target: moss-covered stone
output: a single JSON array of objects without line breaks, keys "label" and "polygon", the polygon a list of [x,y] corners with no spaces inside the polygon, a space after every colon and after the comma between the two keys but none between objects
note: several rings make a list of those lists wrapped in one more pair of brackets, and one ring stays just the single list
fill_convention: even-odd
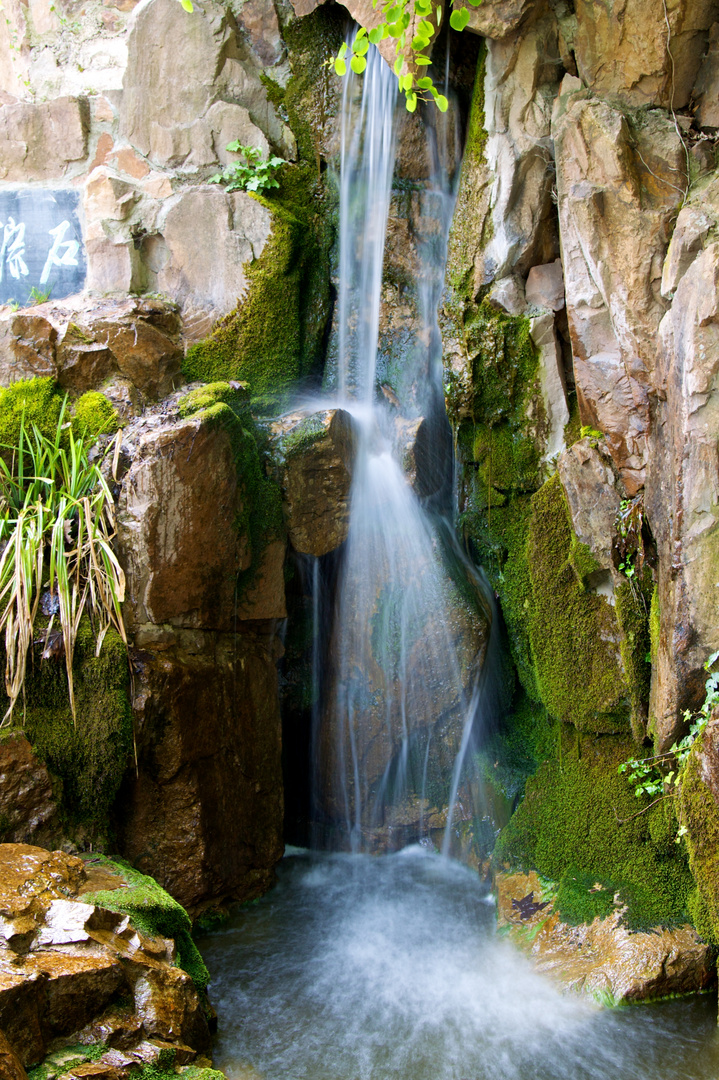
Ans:
[{"label": "moss-covered stone", "polygon": [[253,196],[271,211],[271,234],[260,257],[245,267],[249,286],[240,306],[220,323],[208,338],[190,347],[183,363],[183,372],[189,381],[243,380],[248,383],[255,411],[274,412],[286,405],[293,387],[315,369],[322,357],[323,340],[330,309],[329,248],[332,238],[324,183],[313,176],[310,165],[286,165],[280,173],[280,188],[271,199],[257,195]]},{"label": "moss-covered stone", "polygon": [[641,745],[646,737],[647,715],[651,677],[650,604],[654,585],[649,567],[645,567],[643,573],[632,581],[625,581],[615,591],[615,610],[621,633],[620,650],[631,703],[631,723],[635,741]]},{"label": "moss-covered stone", "polygon": [[121,877],[129,888],[94,892],[83,896],[84,901],[130,917],[134,926],[142,932],[150,936],[172,937],[177,944],[178,965],[191,976],[198,990],[205,993],[210,975],[191,936],[192,925],[186,910],[166,892],[154,879],[141,873],[122,861],[96,856],[95,858]]},{"label": "moss-covered stone", "polygon": [[181,399],[179,406],[181,417],[198,415],[205,424],[222,426],[230,436],[239,481],[243,490],[242,509],[235,526],[249,541],[252,562],[250,567],[239,575],[236,592],[239,599],[254,581],[260,567],[263,553],[269,542],[275,539],[283,539],[285,534],[281,492],[278,484],[267,472],[265,465],[267,450],[266,440],[252,418],[249,408],[248,392],[245,385],[225,382],[215,382],[191,391]]},{"label": "moss-covered stone", "polygon": [[63,397],[52,378],[45,377],[18,381],[5,388],[0,389],[0,451],[5,456],[18,446],[22,421],[28,434],[35,425],[45,437],[52,437],[56,432],[62,409]]},{"label": "moss-covered stone", "polygon": [[[642,809],[625,779],[617,774],[617,767],[633,750],[631,739],[621,736],[584,737],[564,727],[560,756],[545,762],[527,784],[525,798],[500,836],[494,855],[495,864],[537,870],[540,874],[563,885],[564,907],[561,914],[570,921],[585,921],[597,906],[606,907],[609,891],[620,893],[620,902],[626,905],[625,921],[633,928],[673,925],[688,920],[687,903],[694,885],[684,852],[675,843],[670,851],[662,834],[653,839],[650,814],[636,812]],[[596,885],[605,896],[589,895]]]},{"label": "moss-covered stone", "polygon": [[25,685],[25,709],[21,724],[37,755],[62,782],[62,809],[69,827],[81,824],[91,837],[105,837],[109,828],[110,812],[132,749],[132,724],[129,700],[129,667],[124,643],[113,629],[108,630],[99,656],[95,656],[95,635],[86,616],[81,622],[76,643],[73,668],[76,708],[75,723],[70,708],[64,660],[37,660],[28,670]]},{"label": "moss-covered stone", "polygon": [[119,418],[115,408],[105,395],[96,391],[89,391],[81,396],[74,404],[72,424],[76,435],[83,437],[87,445],[95,443],[100,435],[114,434],[120,426]]},{"label": "moss-covered stone", "polygon": [[686,830],[686,840],[689,862],[697,887],[691,902],[695,925],[704,939],[719,946],[719,804],[708,783],[710,771],[709,761],[716,761],[716,723],[709,725],[697,739],[690,753],[682,773],[680,796],[680,815],[682,824]]}]

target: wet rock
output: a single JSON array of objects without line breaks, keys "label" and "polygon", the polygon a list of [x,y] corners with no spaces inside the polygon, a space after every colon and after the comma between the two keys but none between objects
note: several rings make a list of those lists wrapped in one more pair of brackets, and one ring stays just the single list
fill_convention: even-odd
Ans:
[{"label": "wet rock", "polygon": [[465,30],[473,32],[490,39],[501,40],[517,29],[523,19],[536,5],[534,0],[484,0],[480,7],[474,7],[460,3],[452,4],[453,8],[466,7],[469,12],[470,18]]},{"label": "wet rock", "polygon": [[357,439],[355,422],[348,412],[337,409],[311,413],[293,413],[272,425],[273,442],[282,464],[280,473],[283,498],[283,507],[289,538],[296,551],[305,554],[321,556],[337,548],[347,538],[350,486]]},{"label": "wet rock", "polygon": [[27,1075],[23,1066],[4,1034],[0,1030],[0,1074],[4,1080],[27,1080]]},{"label": "wet rock", "polygon": [[644,483],[649,419],[649,396],[653,383],[657,330],[665,309],[658,288],[672,217],[683,195],[682,180],[685,161],[682,145],[671,121],[659,112],[648,112],[645,124],[630,128],[622,113],[604,101],[574,90],[571,81],[567,93],[560,95],[553,122],[557,162],[557,185],[567,307],[581,422],[606,434],[607,445],[630,495]]},{"label": "wet rock", "polygon": [[[649,105],[682,108],[689,102],[693,85],[706,47],[708,31],[716,16],[712,0],[681,0],[664,8],[661,4],[647,5],[641,0],[612,0],[605,4],[597,4],[589,0],[579,0],[576,4],[577,29],[574,44],[578,73],[587,87],[599,95],[618,95],[625,102],[633,106]],[[667,42],[667,19],[670,25],[669,48]]]},{"label": "wet rock", "polygon": [[511,275],[507,277],[497,279],[492,285],[487,295],[487,301],[495,310],[502,311],[513,316],[523,315],[526,310],[527,304],[524,284],[521,278],[515,275]]},{"label": "wet rock", "polygon": [[169,632],[149,628],[138,638],[143,651],[136,656],[134,705],[137,729],[139,776],[129,775],[123,797],[120,850],[139,868],[153,876],[193,914],[226,901],[249,899],[263,893],[272,881],[273,869],[283,852],[283,809],[280,724],[274,633],[244,630],[240,636]]},{"label": "wet rock", "polygon": [[28,740],[20,732],[13,732],[0,739],[0,820],[2,824],[2,833],[0,837],[3,841],[17,843],[27,842],[39,836],[45,837],[57,814],[57,803],[54,796],[52,782],[46,767],[36,757]]},{"label": "wet rock", "polygon": [[147,969],[134,984],[133,989],[136,1013],[148,1035],[193,1044],[200,1049],[208,1049],[207,1026],[199,999],[189,975],[179,969],[166,966]]},{"label": "wet rock", "polygon": [[251,553],[247,538],[235,526],[244,506],[230,436],[224,428],[192,417],[173,423],[167,423],[140,435],[139,447],[124,481],[118,504],[119,522],[119,548],[126,566],[128,595],[126,619],[129,625],[149,623],[230,630],[234,625],[237,573],[250,567]]},{"label": "wet rock", "polygon": [[29,180],[47,180],[62,177],[70,163],[82,159],[86,154],[87,119],[79,98],[60,97],[47,102],[37,103],[18,102],[14,104],[0,104],[0,181],[25,183]]},{"label": "wet rock", "polygon": [[570,926],[561,922],[551,905],[552,898],[536,874],[500,874],[496,882],[498,901],[498,927],[508,927],[510,940],[529,954],[537,971],[557,979],[568,989],[612,1004],[653,999],[700,991],[710,986],[714,978],[712,948],[700,940],[692,927],[687,925],[670,930],[657,928],[649,932],[632,932],[622,925],[621,911],[603,919],[597,918],[589,925]]}]

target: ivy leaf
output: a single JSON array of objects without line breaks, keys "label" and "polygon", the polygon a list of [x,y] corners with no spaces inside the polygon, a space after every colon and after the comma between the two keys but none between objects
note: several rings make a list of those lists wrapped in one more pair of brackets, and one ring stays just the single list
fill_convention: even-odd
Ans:
[{"label": "ivy leaf", "polygon": [[357,39],[353,42],[353,50],[356,55],[363,56],[368,52],[370,45],[369,41],[365,38]]},{"label": "ivy leaf", "polygon": [[447,112],[448,107],[448,99],[444,95],[438,94],[435,99],[436,104],[439,109],[443,113]]},{"label": "ivy leaf", "polygon": [[186,12],[191,13],[194,11],[192,0],[180,0],[181,5]]},{"label": "ivy leaf", "polygon": [[428,76],[424,76],[417,79],[416,85],[418,89],[423,90],[429,90],[432,85],[432,80]]},{"label": "ivy leaf", "polygon": [[370,30],[369,35],[369,39],[372,45],[377,45],[381,41],[383,36],[381,27],[377,27]]},{"label": "ivy leaf", "polygon": [[348,48],[347,42],[344,42],[341,46],[338,54],[338,58],[342,59],[346,56]]},{"label": "ivy leaf", "polygon": [[406,95],[406,108],[408,112],[412,113],[416,110],[417,106],[417,94],[413,92]]},{"label": "ivy leaf", "polygon": [[443,9],[441,3],[436,10],[436,24],[439,29],[440,23],[441,25],[442,13]]},{"label": "ivy leaf", "polygon": [[450,26],[457,31],[463,31],[469,22],[470,17],[468,9],[465,6],[452,11],[450,18]]},{"label": "ivy leaf", "polygon": [[355,41],[362,39],[367,34],[367,30],[365,27],[361,26],[357,32],[355,39]]},{"label": "ivy leaf", "polygon": [[427,56],[419,55],[414,58],[415,63],[419,66],[427,66],[431,65],[431,61]]},{"label": "ivy leaf", "polygon": [[404,59],[401,55],[395,60],[394,69],[395,75],[399,76],[401,72],[404,63]]},{"label": "ivy leaf", "polygon": [[353,71],[358,75],[363,73],[367,65],[367,61],[364,56],[354,55],[351,60],[350,65]]},{"label": "ivy leaf", "polygon": [[412,40],[412,48],[416,51],[420,51],[428,47],[429,41],[426,37],[418,35]]},{"label": "ivy leaf", "polygon": [[338,57],[335,61],[334,65],[336,74],[339,76],[344,76],[347,72],[347,66],[346,61]]}]

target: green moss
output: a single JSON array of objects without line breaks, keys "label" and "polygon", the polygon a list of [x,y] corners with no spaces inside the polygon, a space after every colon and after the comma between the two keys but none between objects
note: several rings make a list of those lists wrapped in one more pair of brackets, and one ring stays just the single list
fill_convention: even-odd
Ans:
[{"label": "green moss", "polygon": [[564,431],[564,437],[565,443],[568,448],[581,439],[581,422],[576,391],[571,391],[567,394],[570,415],[570,419],[565,426]]},{"label": "green moss", "polygon": [[636,814],[641,807],[623,777],[617,775],[617,767],[632,751],[632,741],[622,736],[569,736],[565,730],[561,759],[546,761],[527,783],[525,798],[500,836],[494,855],[495,863],[537,870],[541,875],[565,884],[565,904],[579,921],[594,903],[606,904],[606,898],[578,895],[583,891],[588,894],[595,884],[620,894],[620,903],[626,906],[625,922],[634,929],[679,924],[687,920],[687,901],[694,884],[684,854],[676,844],[668,853],[664,836],[653,840],[649,814]]},{"label": "green moss", "polygon": [[556,725],[551,721],[542,705],[531,701],[521,687],[509,714],[501,720],[496,730],[485,737],[478,757],[481,775],[508,799],[513,800],[523,793],[528,778],[535,774],[540,764],[545,760],[554,755],[556,746]]},{"label": "green moss", "polygon": [[95,1043],[90,1045],[80,1044],[67,1045],[47,1056],[41,1064],[32,1069],[28,1070],[28,1080],[47,1080],[51,1076],[55,1077],[60,1073],[65,1073],[81,1064],[98,1061],[110,1049],[105,1043]]},{"label": "green moss", "polygon": [[289,431],[279,444],[279,452],[286,460],[306,450],[316,442],[325,437],[327,429],[320,415],[313,415],[303,420]]},{"label": "green moss", "polygon": [[325,188],[307,165],[285,165],[279,175],[280,189],[270,198],[254,195],[271,213],[271,233],[260,256],[245,267],[248,289],[238,309],[222,320],[208,338],[190,347],[183,363],[183,372],[189,381],[244,380],[248,384],[254,410],[267,413],[283,409],[297,383],[311,374],[321,361],[324,336],[330,309],[329,250],[332,240]]},{"label": "green moss", "polygon": [[588,584],[588,578],[599,569],[599,565],[587,544],[580,542],[572,531],[568,560],[581,586],[586,589]]},{"label": "green moss", "polygon": [[117,632],[109,629],[99,656],[95,656],[95,638],[88,618],[83,618],[78,632],[73,667],[77,718],[74,724],[69,702],[64,661],[37,661],[28,672],[25,687],[26,708],[23,727],[37,754],[63,782],[62,806],[71,821],[83,823],[102,835],[106,833],[111,808],[118,790],[132,745],[132,723],[128,692],[129,674],[125,647]]},{"label": "green moss", "polygon": [[152,878],[139,872],[121,860],[111,860],[96,855],[94,859],[106,865],[123,879],[130,888],[95,892],[83,896],[85,901],[115,912],[128,915],[136,928],[149,936],[171,937],[176,941],[179,966],[191,976],[198,990],[205,992],[209,979],[209,974],[191,935],[192,925],[186,910],[175,900]]},{"label": "green moss", "polygon": [[527,618],[531,648],[540,696],[551,715],[586,731],[618,731],[626,726],[627,687],[611,641],[616,638],[616,620],[611,608],[600,596],[584,593],[569,559],[572,546],[572,532],[569,513],[559,476],[555,474],[532,498],[526,552],[531,582],[532,599]]},{"label": "green moss", "polygon": [[622,634],[620,646],[623,665],[631,701],[631,723],[635,741],[641,745],[646,737],[647,710],[650,688],[651,674],[649,605],[653,589],[651,570],[645,566],[643,574],[632,582],[625,581],[615,590],[615,607],[618,623]]},{"label": "green moss", "polygon": [[652,592],[650,608],[649,623],[649,627],[651,658],[651,663],[655,665],[657,661],[660,639],[660,611],[658,587],[655,585]]},{"label": "green moss", "polygon": [[0,448],[4,451],[16,448],[19,442],[20,429],[23,416],[26,431],[30,431],[33,424],[46,436],[51,437],[55,434],[62,409],[63,397],[58,391],[55,382],[49,377],[18,381],[5,388],[0,389]]},{"label": "green moss", "polygon": [[221,426],[230,437],[238,478],[243,494],[241,514],[236,522],[237,529],[248,539],[252,562],[249,568],[238,575],[237,596],[241,596],[254,581],[261,564],[263,552],[271,540],[285,537],[281,495],[278,484],[268,475],[265,468],[266,448],[265,443],[249,412],[247,389],[242,385],[216,382],[190,392],[181,399],[179,408],[182,416],[198,415],[204,424]]},{"label": "green moss", "polygon": [[707,734],[706,730],[697,739],[690,753],[683,771],[680,792],[680,815],[682,823],[686,830],[686,840],[689,862],[697,887],[697,895],[692,899],[697,928],[705,940],[719,946],[719,811],[714,795],[705,782],[702,764],[702,750]]},{"label": "green moss", "polygon": [[597,881],[596,876],[570,864],[563,874],[559,882],[556,896],[555,909],[563,922],[573,925],[592,922],[596,918],[605,918],[611,914],[614,907],[614,888],[612,883],[607,881]]},{"label": "green moss", "polygon": [[[334,5],[320,7],[309,15],[292,21],[283,27],[283,35],[288,46],[292,74],[282,97],[281,105],[285,110],[291,128],[296,137],[300,159],[314,164],[318,173],[328,125],[336,115],[342,90],[342,83],[326,63],[339,49],[344,39],[347,22],[345,13]],[[277,92],[268,87],[269,92],[278,97]]]},{"label": "green moss", "polygon": [[81,436],[89,443],[94,443],[101,434],[114,434],[120,426],[119,418],[116,410],[110,401],[101,392],[91,391],[82,395],[74,404],[72,425],[76,435]]}]

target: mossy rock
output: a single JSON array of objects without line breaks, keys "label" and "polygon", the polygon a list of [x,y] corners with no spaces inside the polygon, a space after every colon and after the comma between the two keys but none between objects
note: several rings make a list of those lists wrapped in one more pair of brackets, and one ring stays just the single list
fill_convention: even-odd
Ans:
[{"label": "mossy rock", "polygon": [[716,732],[710,726],[698,737],[690,753],[681,777],[680,804],[681,821],[686,830],[686,840],[689,862],[697,887],[691,901],[692,910],[697,928],[704,939],[719,946],[719,809],[715,795],[704,780],[707,770],[707,753],[710,748],[713,752],[710,761],[715,759],[717,749],[709,747],[709,741],[717,742]]},{"label": "mossy rock", "polygon": [[6,458],[19,443],[21,426],[23,422],[26,433],[30,434],[34,425],[44,435],[51,438],[55,435],[62,411],[63,397],[52,378],[44,377],[18,381],[5,388],[0,389],[0,452]]},{"label": "mossy rock", "polygon": [[191,976],[198,990],[205,993],[209,980],[209,974],[191,935],[192,926],[190,918],[184,908],[152,878],[141,873],[122,860],[111,860],[102,856],[94,856],[95,860],[106,866],[124,880],[128,888],[94,892],[82,896],[84,901],[121,914],[128,915],[136,928],[149,936],[172,937],[177,945],[179,966]]},{"label": "mossy rock", "polygon": [[268,452],[267,440],[252,418],[248,388],[242,383],[218,381],[192,390],[180,400],[179,409],[181,417],[198,416],[204,424],[221,426],[229,435],[236,467],[238,480],[243,492],[243,509],[235,524],[239,532],[248,539],[252,559],[251,566],[239,575],[236,591],[239,599],[255,580],[267,544],[274,539],[284,539],[285,531],[280,488],[276,481],[267,474],[266,463]]},{"label": "mossy rock", "polygon": [[670,851],[664,835],[638,801],[624,777],[617,774],[617,766],[634,751],[631,738],[617,736],[583,737],[565,726],[561,755],[545,762],[527,783],[525,797],[507,827],[501,833],[494,854],[495,863],[537,872],[562,886],[561,916],[571,922],[582,922],[608,907],[608,893],[619,892],[624,921],[633,929],[678,925],[689,920],[687,906],[694,884],[684,851],[676,843]]},{"label": "mossy rock", "polygon": [[16,704],[16,716],[37,755],[62,782],[62,809],[69,825],[82,824],[93,836],[107,836],[111,810],[132,750],[132,723],[129,696],[129,669],[126,648],[116,631],[108,629],[99,656],[95,656],[95,636],[88,617],[84,616],[81,622],[76,642],[73,669],[77,720],[72,717],[64,661],[49,660],[29,665],[25,685],[25,712],[23,718],[21,701]]},{"label": "mossy rock", "polygon": [[260,256],[246,267],[247,292],[237,310],[224,318],[208,338],[190,347],[183,363],[183,372],[188,381],[212,382],[241,380],[248,383],[254,411],[262,413],[278,412],[288,404],[291,394],[321,363],[325,331],[330,312],[329,251],[332,237],[324,183],[316,178],[308,165],[285,165],[280,174],[280,189],[270,198],[252,195],[271,212],[271,234]]},{"label": "mossy rock", "polygon": [[96,391],[89,391],[81,396],[74,404],[72,423],[76,435],[82,437],[87,445],[94,444],[101,435],[113,435],[121,425],[116,409],[105,395]]}]

